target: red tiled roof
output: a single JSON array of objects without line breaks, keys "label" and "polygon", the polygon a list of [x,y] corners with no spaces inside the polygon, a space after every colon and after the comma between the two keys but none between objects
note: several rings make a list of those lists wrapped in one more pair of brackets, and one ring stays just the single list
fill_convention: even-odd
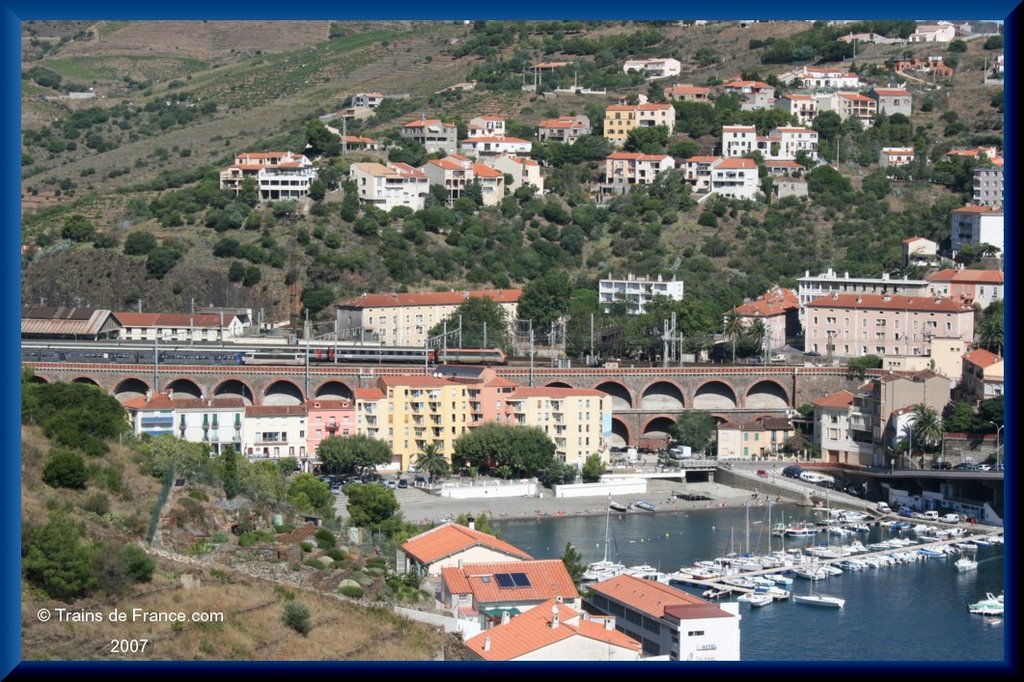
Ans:
[{"label": "red tiled roof", "polygon": [[640,611],[653,618],[662,618],[667,612],[676,615],[668,610],[674,607],[696,607],[713,609],[718,617],[735,617],[716,606],[688,593],[654,581],[637,578],[624,574],[608,580],[591,585],[592,590],[615,600],[634,610]]},{"label": "red tiled roof", "polygon": [[466,170],[461,164],[456,161],[452,160],[448,157],[440,159],[434,159],[427,162],[445,170]]},{"label": "red tiled roof", "polygon": [[448,522],[411,538],[402,545],[403,552],[424,564],[430,564],[475,546],[481,546],[529,561],[532,556],[512,545],[493,536],[452,522]]},{"label": "red tiled roof", "polygon": [[979,367],[985,368],[1002,361],[1001,357],[981,348],[978,348],[968,353],[964,354],[963,358],[972,364]]},{"label": "red tiled roof", "polygon": [[[202,313],[197,313],[193,315],[172,313],[150,313],[116,312],[112,315],[125,327],[157,327],[180,328],[219,328],[221,324],[221,318],[220,314]],[[223,319],[225,325],[230,325],[234,315],[225,315]]]},{"label": "red tiled roof", "polygon": [[307,410],[319,410],[355,409],[352,401],[344,399],[339,400],[329,399],[318,399],[306,400]]},{"label": "red tiled roof", "polygon": [[531,144],[529,141],[514,137],[477,136],[468,138],[462,141],[462,144],[493,143],[526,144]]},{"label": "red tiled roof", "polygon": [[800,305],[798,295],[789,288],[776,288],[767,292],[757,299],[744,303],[733,310],[738,314],[745,317],[760,316],[765,317],[784,314],[789,310],[799,309]]},{"label": "red tiled roof", "polygon": [[488,116],[477,116],[472,120],[496,121],[504,121],[504,117],[492,116]]},{"label": "red tiled roof", "polygon": [[881,152],[890,155],[913,155],[916,151],[912,148],[906,148],[888,147],[882,149]]},{"label": "red tiled roof", "polygon": [[492,168],[484,164],[478,163],[474,163],[472,166],[472,170],[477,177],[486,178],[503,178],[503,173]]},{"label": "red tiled roof", "polygon": [[852,405],[853,399],[853,393],[843,390],[838,392],[830,394],[812,401],[812,404],[819,407],[843,408]]},{"label": "red tiled roof", "polygon": [[508,154],[503,156],[513,162],[521,165],[530,166],[539,166],[539,163],[537,161],[527,157],[522,157],[514,155]]},{"label": "red tiled roof", "polygon": [[403,128],[418,128],[433,125],[439,125],[448,128],[455,128],[455,125],[443,122],[437,119],[424,119],[420,120],[415,120],[405,124]]},{"label": "red tiled roof", "polygon": [[486,297],[501,303],[517,303],[523,291],[516,289],[489,289],[462,291],[394,293],[365,294],[347,301],[342,305],[359,308],[446,305],[459,305],[468,298]]},{"label": "red tiled roof", "polygon": [[937,282],[955,282],[1004,284],[1004,275],[1002,272],[990,270],[969,270],[945,269],[929,275],[925,277],[926,281]]},{"label": "red tiled roof", "polygon": [[910,94],[906,89],[902,89],[875,88],[874,91],[878,96],[899,97],[910,96]]},{"label": "red tiled roof", "polygon": [[383,387],[402,387],[425,388],[432,388],[459,385],[454,382],[438,377],[418,375],[401,375],[397,376],[387,376],[378,378],[379,384]]},{"label": "red tiled roof", "polygon": [[[537,602],[558,597],[573,600],[579,598],[579,593],[563,562],[559,559],[466,564],[460,567],[443,567],[441,574],[450,592],[461,594],[472,593],[474,606],[478,609],[487,604],[502,603]],[[502,573],[525,573],[530,586],[520,587],[501,587],[493,576]]]},{"label": "red tiled roof", "polygon": [[561,399],[573,397],[591,397],[604,398],[607,393],[594,389],[583,389],[552,387],[520,387],[506,398],[512,400],[531,398],[548,398]]},{"label": "red tiled roof", "polygon": [[909,310],[933,312],[950,312],[957,313],[971,310],[971,307],[949,298],[937,298],[925,296],[909,296],[899,295],[885,296],[878,294],[864,294],[850,293],[848,294],[828,295],[822,296],[807,304],[807,307],[822,308],[840,308],[894,310]]},{"label": "red tiled roof", "polygon": [[260,405],[258,406],[247,406],[245,411],[246,417],[263,417],[282,416],[286,417],[293,416],[305,416],[307,413],[305,405]]},{"label": "red tiled roof", "polygon": [[723,126],[723,132],[747,132],[756,130],[755,126],[751,125],[733,125],[731,126]]},{"label": "red tiled roof", "polygon": [[913,243],[917,241],[932,241],[922,237],[908,237],[910,238],[904,239],[902,243],[907,244]]},{"label": "red tiled roof", "polygon": [[354,395],[355,399],[359,400],[374,401],[384,399],[384,394],[382,390],[378,388],[358,388],[354,390]]},{"label": "red tiled roof", "polygon": [[836,95],[845,99],[856,101],[875,102],[874,99],[860,93],[840,92]]},{"label": "red tiled roof", "polygon": [[686,84],[680,84],[665,89],[666,94],[710,94],[710,88],[697,86]]},{"label": "red tiled roof", "polygon": [[626,105],[609,105],[606,109],[606,111],[653,111],[668,110],[673,108],[671,104],[662,104],[646,103],[648,104]]},{"label": "red tiled roof", "polygon": [[687,163],[708,163],[717,161],[721,160],[721,157],[715,156],[694,156],[684,160]]},{"label": "red tiled roof", "polygon": [[739,158],[730,158],[722,161],[715,166],[716,169],[756,169],[757,165],[755,161],[751,159]]},{"label": "red tiled roof", "polygon": [[629,160],[655,162],[659,162],[670,157],[666,155],[655,155],[631,152],[614,152],[606,158],[610,160]]},{"label": "red tiled roof", "polygon": [[[601,623],[582,619],[582,614],[569,606],[552,599],[510,619],[508,623],[496,626],[465,641],[466,648],[485,660],[513,660],[575,636],[595,640],[609,645],[628,649],[640,654],[642,644],[614,628],[606,629]],[[554,606],[558,607],[559,626],[552,627]],[[485,648],[489,639],[489,650]]]},{"label": "red tiled roof", "polygon": [[953,209],[952,213],[959,214],[967,214],[976,213],[980,214],[985,213],[995,215],[1003,215],[1003,210],[994,208],[989,206],[979,205],[971,205],[960,208]]},{"label": "red tiled roof", "polygon": [[775,129],[775,131],[787,132],[794,133],[809,133],[818,134],[815,130],[801,126],[780,126]]},{"label": "red tiled roof", "polygon": [[788,160],[766,160],[764,163],[766,167],[785,168],[803,168],[803,166],[796,161]]},{"label": "red tiled roof", "polygon": [[573,116],[564,116],[554,119],[549,119],[541,120],[538,124],[538,128],[580,128],[585,127],[582,121]]},{"label": "red tiled roof", "polygon": [[771,89],[774,87],[764,82],[747,80],[737,80],[724,84],[723,88],[740,88],[749,87],[753,89]]}]

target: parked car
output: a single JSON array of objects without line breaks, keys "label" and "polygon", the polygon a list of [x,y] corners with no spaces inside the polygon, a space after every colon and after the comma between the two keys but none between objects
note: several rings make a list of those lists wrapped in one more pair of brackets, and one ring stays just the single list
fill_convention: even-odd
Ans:
[{"label": "parked car", "polygon": [[755,356],[748,358],[747,363],[750,364],[764,364],[764,359],[760,356]]},{"label": "parked car", "polygon": [[782,472],[784,476],[797,479],[801,477],[799,476],[805,471],[800,467],[795,465],[791,465],[786,467]]},{"label": "parked car", "polygon": [[402,478],[398,480],[397,487],[400,489],[408,488],[409,486],[407,479],[403,478]]},{"label": "parked car", "polygon": [[397,482],[393,479],[389,479],[384,482],[386,488],[391,489],[396,489],[398,486]]},{"label": "parked car", "polygon": [[821,356],[820,352],[819,352],[811,350],[806,352],[805,351],[804,356],[811,357],[819,357]]},{"label": "parked car", "polygon": [[953,467],[951,463],[947,461],[942,461],[940,462],[936,462],[932,464],[931,468],[934,470],[951,470]]},{"label": "parked car", "polygon": [[973,471],[977,470],[977,465],[972,463],[964,462],[956,465],[952,467],[952,470],[959,471]]},{"label": "parked car", "polygon": [[983,463],[975,465],[975,469],[979,471],[983,471],[987,472],[992,470],[992,466],[986,463]]},{"label": "parked car", "polygon": [[762,469],[757,471],[757,476],[761,477],[762,478],[768,478],[768,473],[767,471]]}]

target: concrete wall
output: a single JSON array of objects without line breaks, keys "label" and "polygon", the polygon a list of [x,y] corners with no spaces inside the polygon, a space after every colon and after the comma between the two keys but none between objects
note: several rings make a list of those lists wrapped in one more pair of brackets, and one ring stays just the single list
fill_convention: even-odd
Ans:
[{"label": "concrete wall", "polygon": [[474,499],[481,498],[485,499],[507,497],[520,497],[537,495],[537,482],[522,482],[505,484],[457,486],[446,484],[440,491],[439,496],[457,499]]},{"label": "concrete wall", "polygon": [[647,479],[628,478],[624,479],[619,479],[604,480],[596,483],[558,485],[554,486],[555,498],[599,497],[620,494],[647,494]]}]

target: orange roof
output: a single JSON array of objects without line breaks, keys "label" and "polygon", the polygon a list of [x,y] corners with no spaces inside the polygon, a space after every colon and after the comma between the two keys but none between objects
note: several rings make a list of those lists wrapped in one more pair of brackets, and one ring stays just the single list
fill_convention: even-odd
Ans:
[{"label": "orange roof", "polygon": [[813,405],[820,407],[842,408],[849,407],[853,401],[853,393],[843,390],[838,392],[830,394],[812,401]]},{"label": "orange roof", "polygon": [[415,120],[405,124],[403,128],[418,128],[433,125],[439,125],[448,128],[455,128],[455,125],[443,122],[437,119],[423,119],[419,120]]},{"label": "orange roof", "polygon": [[445,305],[459,305],[469,298],[490,298],[499,303],[517,303],[523,291],[516,289],[488,289],[479,290],[436,292],[387,293],[367,294],[349,300],[341,305],[359,308]]},{"label": "orange roof", "polygon": [[979,348],[963,355],[964,359],[976,366],[984,368],[1002,361],[1001,357],[990,352],[982,348]]},{"label": "orange roof", "polygon": [[662,104],[646,103],[648,104],[627,105],[611,105],[606,108],[606,111],[649,111],[668,110],[674,107],[670,104]]},{"label": "orange roof", "polygon": [[513,162],[521,165],[530,166],[539,166],[539,163],[537,161],[527,157],[522,157],[514,155],[508,154],[503,157]]},{"label": "orange roof", "polygon": [[434,159],[427,162],[445,170],[466,170],[461,164],[456,161],[454,161],[447,157],[440,159]]},{"label": "orange roof", "polygon": [[918,296],[867,294],[850,293],[848,294],[826,295],[809,302],[806,307],[894,310],[910,310],[926,312],[936,312],[957,313],[970,311],[971,307],[949,298]]},{"label": "orange roof", "polygon": [[574,116],[564,116],[553,119],[549,119],[541,120],[538,124],[538,128],[580,128],[585,127],[582,121],[581,121]]},{"label": "orange roof", "polygon": [[813,96],[804,94],[787,94],[780,99],[799,100],[808,100],[813,101]]},{"label": "orange roof", "polygon": [[672,94],[710,94],[710,88],[697,86],[686,84],[679,84],[666,89],[665,92]]},{"label": "orange roof", "polygon": [[[157,327],[180,328],[220,328],[222,317],[218,314],[205,313],[187,314],[165,313],[148,313],[116,312],[112,315],[125,327]],[[225,315],[223,319],[225,325],[229,325],[235,317],[234,315]]]},{"label": "orange roof", "polygon": [[472,120],[496,121],[504,121],[504,117],[492,116],[488,116],[477,116]]},{"label": "orange roof", "polygon": [[787,310],[799,309],[800,305],[798,295],[789,288],[776,288],[767,292],[757,299],[745,303],[734,309],[737,314],[744,317],[757,316],[764,317],[785,314]]},{"label": "orange roof", "polygon": [[788,160],[767,160],[764,162],[766,167],[787,168],[802,168],[803,166],[796,161]]},{"label": "orange roof", "polygon": [[299,416],[305,416],[307,413],[305,404],[301,405],[271,405],[249,406],[245,408],[246,417],[272,417],[276,416],[280,417]]},{"label": "orange roof", "polygon": [[845,99],[856,101],[875,102],[874,99],[860,93],[839,92],[837,95]]},{"label": "orange roof", "polygon": [[994,208],[989,206],[977,205],[970,205],[952,210],[952,213],[968,214],[973,213],[988,213],[994,215],[1003,215],[1003,210]]},{"label": "orange roof", "polygon": [[722,161],[715,166],[716,169],[756,169],[757,165],[755,161],[751,159],[739,158],[730,158]]},{"label": "orange roof", "polygon": [[688,593],[651,580],[646,580],[623,574],[614,578],[591,585],[592,590],[615,600],[634,610],[639,611],[653,618],[661,618],[667,614],[676,615],[668,609],[699,607],[700,612],[708,608],[707,617],[735,617],[714,605]]},{"label": "orange roof", "polygon": [[318,398],[305,401],[307,410],[315,410],[320,409],[325,410],[348,409],[354,409],[354,405],[352,401],[344,399],[337,400],[333,399],[322,399]]},{"label": "orange roof", "polygon": [[377,140],[367,137],[347,135],[339,135],[339,140],[352,144],[378,144]]},{"label": "orange roof", "polygon": [[994,284],[1004,284],[1004,275],[1002,272],[990,270],[969,270],[945,269],[929,275],[925,277],[926,281],[941,282],[991,283]]},{"label": "orange roof", "polygon": [[910,94],[907,90],[903,89],[895,89],[879,88],[875,88],[874,91],[877,95],[890,97],[905,96],[910,96]]},{"label": "orange roof", "polygon": [[[475,654],[486,660],[513,660],[575,636],[595,640],[609,645],[628,649],[641,654],[641,644],[618,630],[605,628],[601,623],[590,620],[583,620],[583,615],[568,605],[552,599],[510,619],[508,623],[496,626],[465,641],[465,646]],[[553,627],[553,609],[558,606],[559,626]],[[485,648],[489,640],[489,650]]]},{"label": "orange roof", "polygon": [[[407,540],[402,546],[403,552],[424,564],[430,564],[475,546],[481,546],[529,561],[532,556],[512,545],[493,536],[452,522],[448,522]],[[519,562],[501,565],[518,566]],[[512,571],[518,571],[513,567]]]},{"label": "orange roof", "polygon": [[[563,562],[558,559],[467,564],[460,567],[442,568],[441,575],[449,591],[455,594],[471,594],[476,608],[495,603],[507,604],[520,602],[538,602],[559,597],[571,600],[579,599],[579,593]],[[496,573],[525,573],[529,586],[502,587],[495,578]]]},{"label": "orange roof", "polygon": [[889,155],[906,155],[908,154],[913,155],[916,151],[912,148],[887,147],[881,149],[882,153]]},{"label": "orange roof", "polygon": [[[903,240],[903,244],[908,244],[913,243],[919,241],[926,241],[930,242],[934,244],[932,241],[922,237],[918,237],[910,237]],[[925,279],[930,279],[929,277]],[[935,273],[938,274],[940,273]]]},{"label": "orange roof", "polygon": [[655,155],[630,152],[614,152],[607,157],[608,160],[628,160],[650,162],[660,162],[671,157],[667,155]]},{"label": "orange roof", "polygon": [[709,163],[721,160],[721,157],[715,156],[694,156],[684,160],[687,163]]},{"label": "orange roof", "polygon": [[806,127],[798,126],[782,126],[776,128],[775,131],[788,132],[806,133],[810,133],[817,134],[817,131]]},{"label": "orange roof", "polygon": [[503,173],[481,163],[472,163],[472,169],[475,175],[482,178],[503,178]]},{"label": "orange roof", "polygon": [[764,82],[747,80],[738,80],[727,83],[722,87],[727,88],[740,88],[749,87],[753,89],[771,89],[774,87]]},{"label": "orange roof", "polygon": [[401,375],[397,376],[385,376],[378,379],[379,385],[385,388],[398,387],[427,388],[431,388],[460,385],[448,380],[437,377],[421,375]]},{"label": "orange roof", "polygon": [[529,141],[513,137],[507,137],[479,136],[464,139],[462,144],[491,143],[527,144],[531,144]]},{"label": "orange roof", "polygon": [[382,390],[378,388],[358,388],[354,390],[354,397],[358,400],[376,401],[384,398],[384,394]]},{"label": "orange roof", "polygon": [[512,400],[531,398],[547,398],[562,399],[572,397],[596,397],[601,398],[605,397],[606,393],[595,389],[583,389],[552,387],[520,387],[507,399]]},{"label": "orange roof", "polygon": [[755,126],[751,125],[733,125],[731,126],[723,126],[723,132],[748,132],[756,130]]}]

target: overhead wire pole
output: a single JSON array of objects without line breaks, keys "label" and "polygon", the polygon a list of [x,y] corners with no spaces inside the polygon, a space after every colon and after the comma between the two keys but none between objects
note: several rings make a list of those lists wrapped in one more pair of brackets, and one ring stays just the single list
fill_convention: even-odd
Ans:
[{"label": "overhead wire pole", "polygon": [[534,332],[532,328],[532,319],[531,322],[531,328],[529,332],[530,336],[530,365],[529,386],[532,388],[534,385]]}]

